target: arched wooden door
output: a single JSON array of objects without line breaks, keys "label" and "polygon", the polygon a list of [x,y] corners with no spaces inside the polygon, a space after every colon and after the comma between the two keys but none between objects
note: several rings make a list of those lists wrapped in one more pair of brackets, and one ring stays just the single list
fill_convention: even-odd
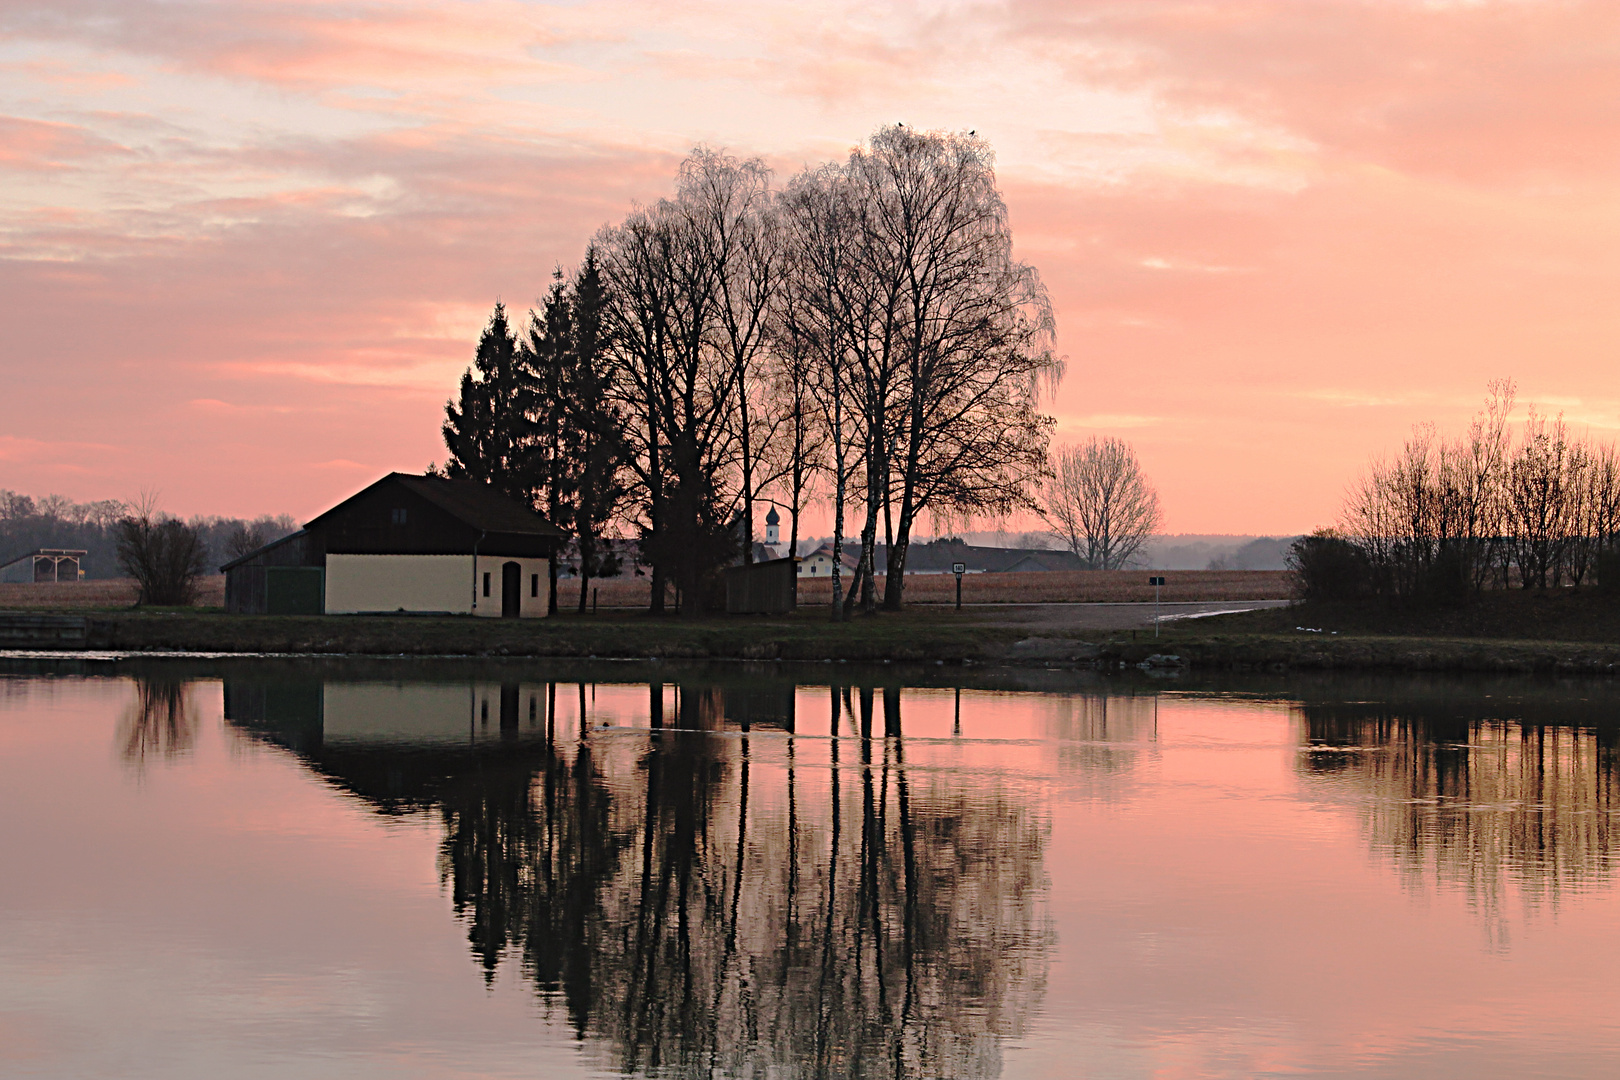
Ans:
[{"label": "arched wooden door", "polygon": [[521,564],[515,561],[507,561],[502,568],[502,618],[518,618],[521,613],[521,597],[522,569]]}]

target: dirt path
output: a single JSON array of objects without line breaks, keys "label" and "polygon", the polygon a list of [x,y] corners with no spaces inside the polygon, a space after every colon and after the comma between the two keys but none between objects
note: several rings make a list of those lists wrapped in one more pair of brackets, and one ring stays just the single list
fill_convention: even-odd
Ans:
[{"label": "dirt path", "polygon": [[[964,612],[981,621],[1002,625],[1027,626],[1032,632],[1059,633],[1094,630],[1118,630],[1152,628],[1156,606],[1152,603],[1047,603],[1022,605],[1000,604],[964,605]],[[1158,606],[1158,611],[1166,624],[1183,623],[1190,619],[1216,614],[1286,606],[1289,600],[1245,600],[1165,603]]]}]

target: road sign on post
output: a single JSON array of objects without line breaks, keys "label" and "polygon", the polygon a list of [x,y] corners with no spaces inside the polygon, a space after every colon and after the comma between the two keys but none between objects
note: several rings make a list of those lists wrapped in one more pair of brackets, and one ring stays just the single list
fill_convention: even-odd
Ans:
[{"label": "road sign on post", "polygon": [[1149,584],[1155,587],[1155,638],[1158,638],[1160,626],[1160,591],[1165,583],[1165,578],[1162,576],[1150,576]]},{"label": "road sign on post", "polygon": [[962,578],[966,568],[965,563],[959,561],[952,564],[952,571],[955,576],[956,582],[956,610],[960,611],[961,607],[962,587]]}]

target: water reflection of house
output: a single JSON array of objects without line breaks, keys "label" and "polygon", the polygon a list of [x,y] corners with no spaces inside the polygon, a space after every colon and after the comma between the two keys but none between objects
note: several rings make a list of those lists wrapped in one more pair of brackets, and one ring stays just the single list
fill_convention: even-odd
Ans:
[{"label": "water reflection of house", "polygon": [[[768,767],[752,767],[746,740],[697,732],[558,738],[528,738],[529,683],[470,679],[412,683],[287,677],[226,679],[226,717],[274,742],[294,746],[309,767],[380,814],[430,814],[442,827],[438,867],[472,955],[489,980],[505,965],[566,1010],[585,1051],[599,1053],[616,1074],[665,1076],[792,1075],[870,1075],[855,1063],[876,1062],[895,1080],[997,1076],[1002,1041],[1020,1039],[1040,1000],[1053,943],[1044,911],[1047,812],[1027,790],[989,776],[908,766],[898,737],[865,742],[840,756],[838,741],[817,738]],[[791,724],[792,681],[705,672],[677,683],[676,716],[709,726]],[[518,737],[497,738],[510,704],[516,703]],[[491,737],[480,736],[486,703]],[[664,686],[646,686],[662,703]]]},{"label": "water reflection of house", "polygon": [[[384,680],[326,680],[311,676],[269,679],[227,678],[224,685],[225,719],[252,729],[277,735],[277,741],[299,750],[337,743],[413,745],[471,745],[483,742],[544,737],[549,718],[554,735],[559,711],[567,715],[571,731],[588,712],[586,683],[490,679],[423,681]],[[790,681],[742,677],[702,678],[669,686],[674,693],[666,715],[664,684],[653,684],[647,719],[649,726],[701,730],[766,728],[793,731],[797,688]]]},{"label": "water reflection of house", "polygon": [[296,750],[343,742],[404,745],[475,744],[484,741],[539,736],[547,713],[547,685],[533,682],[461,681],[432,682],[283,680],[259,682],[227,678],[224,689],[225,719],[248,727],[278,734]]}]

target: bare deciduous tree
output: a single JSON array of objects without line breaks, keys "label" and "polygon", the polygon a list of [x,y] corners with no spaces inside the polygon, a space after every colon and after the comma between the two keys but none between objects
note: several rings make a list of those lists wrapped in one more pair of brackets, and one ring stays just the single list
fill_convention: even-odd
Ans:
[{"label": "bare deciduous tree", "polygon": [[145,605],[174,606],[190,605],[195,599],[197,580],[206,570],[206,549],[198,530],[177,519],[157,514],[150,498],[144,498],[136,509],[118,522],[115,528],[117,557],[120,566],[137,582],[139,589],[137,603]]},{"label": "bare deciduous tree", "polygon": [[1613,549],[1620,532],[1620,462],[1613,447],[1573,437],[1561,417],[1547,419],[1532,408],[1516,442],[1506,425],[1516,394],[1511,380],[1491,382],[1485,405],[1462,438],[1448,441],[1430,425],[1419,425],[1395,458],[1375,460],[1350,494],[1343,516],[1343,536],[1359,549],[1368,576],[1365,591],[1399,600],[1459,600],[1490,585],[1546,588],[1568,582],[1579,586]]},{"label": "bare deciduous tree", "polygon": [[[823,339],[830,380],[841,383],[833,407],[851,406],[852,439],[864,481],[852,492],[863,507],[860,566],[845,605],[873,609],[880,518],[888,552],[884,607],[901,607],[909,539],[919,514],[935,511],[999,514],[1033,506],[1032,487],[1043,466],[1050,422],[1040,411],[1041,392],[1055,384],[1063,368],[1051,351],[1054,324],[1047,294],[1033,268],[1013,258],[1007,210],[997,188],[990,146],[970,133],[919,132],[899,125],[881,129],[842,164],[807,171],[789,187],[791,243],[806,246],[792,265],[810,270],[805,298]],[[834,458],[842,458],[841,429],[834,436]]]},{"label": "bare deciduous tree", "polygon": [[703,160],[694,168],[684,168],[676,196],[631,214],[621,225],[601,231],[595,242],[609,296],[606,311],[617,392],[622,395],[631,468],[641,482],[642,550],[653,566],[652,611],[662,611],[665,582],[673,580],[682,593],[685,614],[700,615],[708,582],[737,546],[730,524],[738,499],[739,442],[736,361],[725,333],[724,297],[708,189]]},{"label": "bare deciduous tree", "polygon": [[1117,570],[1127,565],[1158,528],[1162,518],[1157,494],[1142,473],[1133,448],[1120,439],[1093,437],[1082,444],[1060,447],[1053,456],[1051,474],[1046,484],[1044,513],[1055,535],[1091,569]]},{"label": "bare deciduous tree", "polygon": [[833,520],[831,575],[831,616],[836,622],[845,614],[842,574],[848,490],[860,456],[850,429],[849,387],[853,374],[847,300],[848,279],[853,272],[856,217],[842,173],[836,166],[827,166],[798,175],[781,198],[787,235],[784,281],[777,325],[781,351],[790,365],[799,366],[830,455]]},{"label": "bare deciduous tree", "polygon": [[[834,517],[834,605],[841,599],[840,559],[846,510],[861,509],[861,568],[844,604],[875,608],[879,519],[888,550],[885,607],[901,606],[909,540],[919,514],[1000,515],[1034,507],[1052,422],[1040,409],[1064,367],[1052,352],[1054,323],[1046,291],[1033,268],[1013,258],[1010,227],[988,144],[971,133],[917,132],[898,125],[880,130],[842,163],[805,170],[781,193],[773,192],[767,166],[699,147],[682,165],[675,196],[636,210],[594,240],[607,295],[605,329],[613,357],[611,379],[635,478],[633,515],[653,571],[652,610],[662,610],[665,582],[673,579],[696,614],[717,571],[741,543],[743,562],[752,556],[753,507],[762,490],[784,490],[793,515],[792,533],[819,471],[830,472]],[[490,381],[467,379],[468,394]]]},{"label": "bare deciduous tree", "polygon": [[243,521],[236,524],[229,533],[226,542],[226,554],[232,559],[240,558],[255,551],[266,543],[263,529],[258,524]]}]

